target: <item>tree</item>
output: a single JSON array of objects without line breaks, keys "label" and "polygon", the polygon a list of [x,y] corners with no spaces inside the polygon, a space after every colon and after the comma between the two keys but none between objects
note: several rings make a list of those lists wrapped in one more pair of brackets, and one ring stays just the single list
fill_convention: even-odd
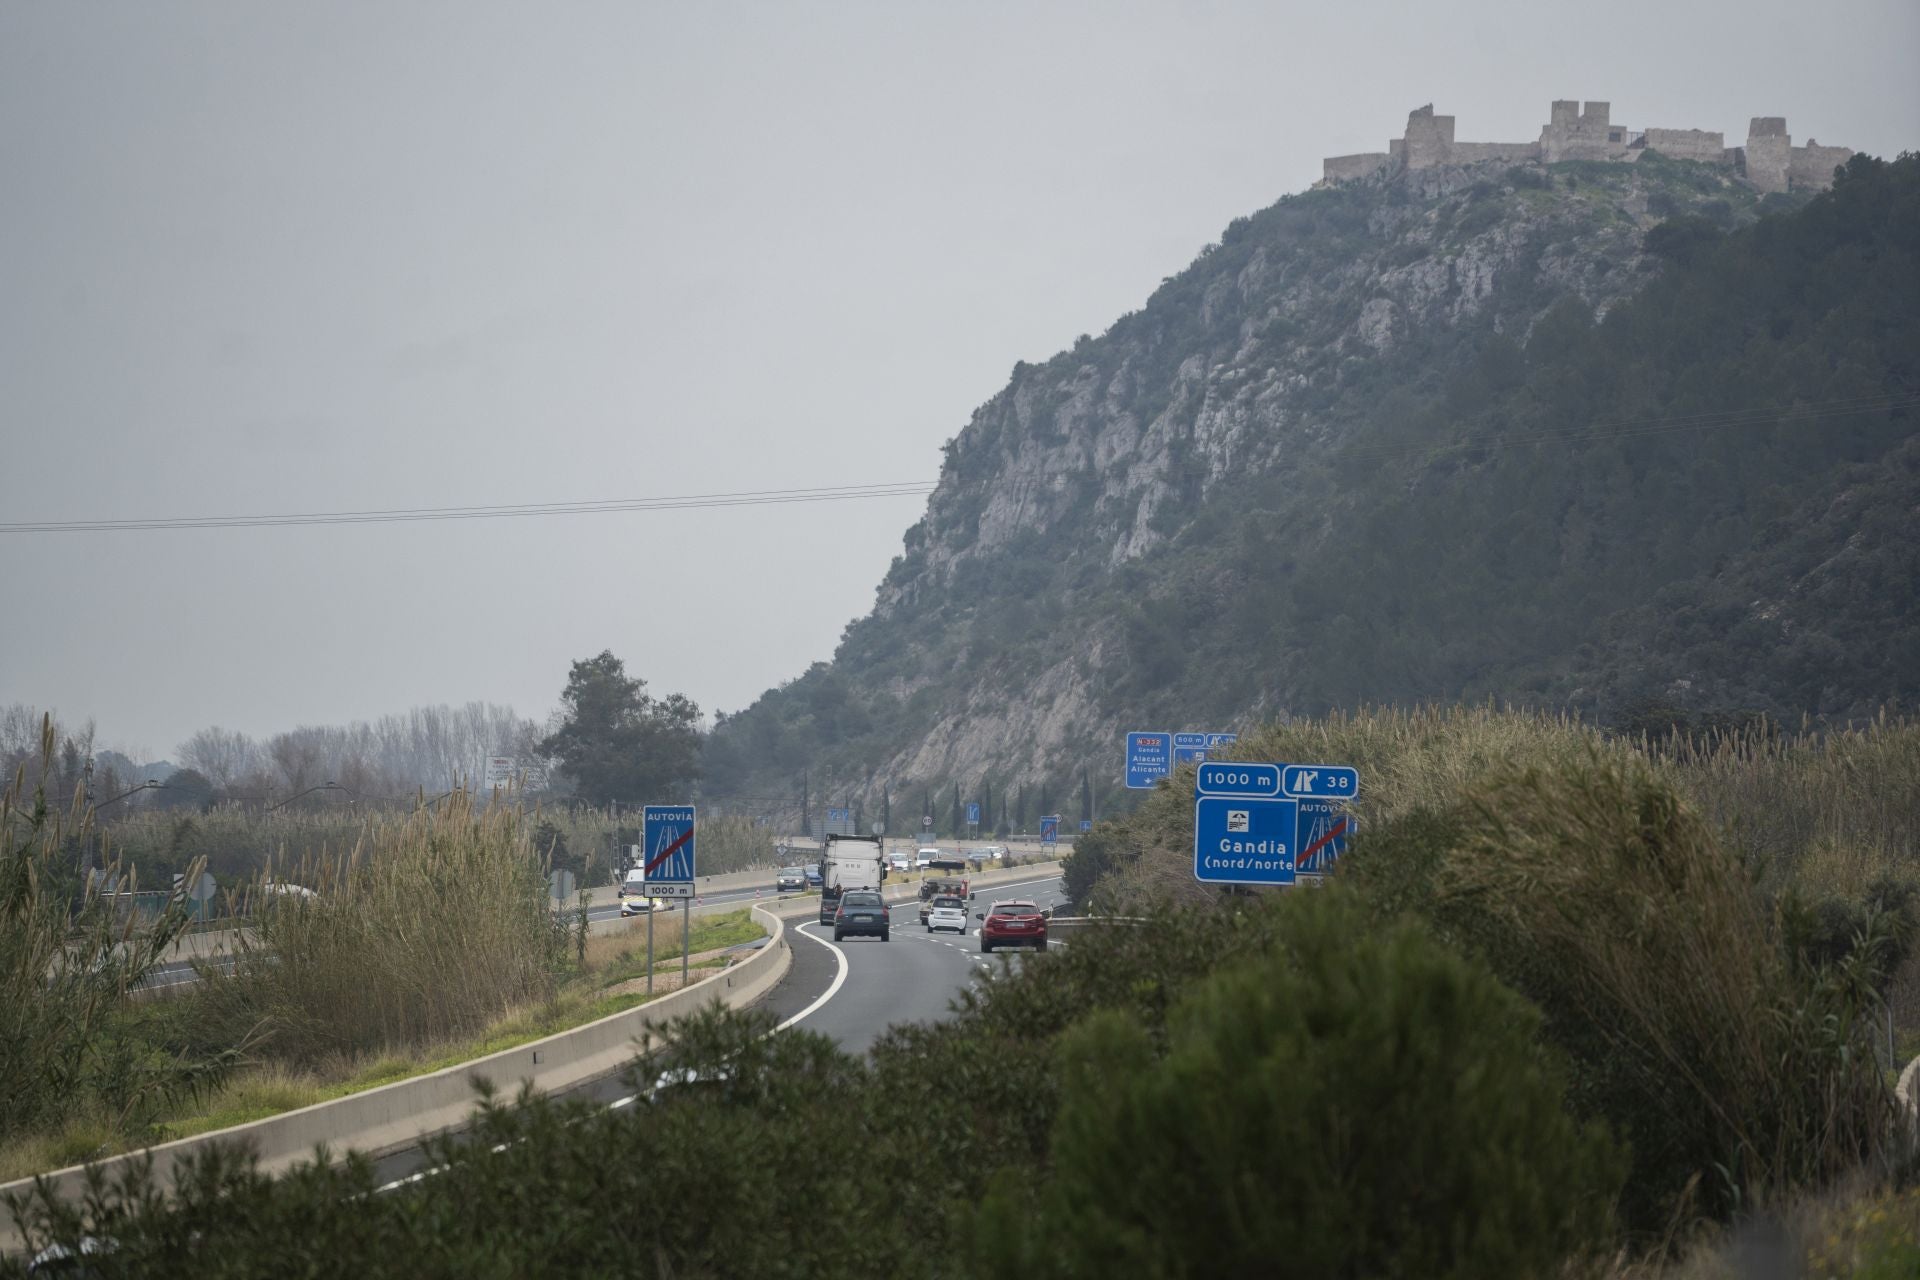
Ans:
[{"label": "tree", "polygon": [[883,784],[881,827],[885,830],[892,833],[892,826],[890,810],[890,794],[887,786]]},{"label": "tree", "polygon": [[1093,817],[1093,802],[1088,769],[1083,765],[1082,785],[1081,816],[1082,821],[1090,821]]},{"label": "tree", "polygon": [[698,705],[678,693],[657,700],[646,693],[646,681],[626,675],[622,661],[606,650],[596,657],[574,663],[563,695],[562,727],[539,744],[540,753],[559,760],[581,796],[597,806],[614,800],[669,801],[680,798],[699,774]]},{"label": "tree", "polygon": [[951,832],[957,838],[964,829],[960,789],[960,785],[957,781],[953,787],[951,806]]},{"label": "tree", "polygon": [[195,768],[181,768],[171,774],[154,799],[155,806],[166,809],[188,809],[203,811],[211,807],[215,794],[215,784]]}]

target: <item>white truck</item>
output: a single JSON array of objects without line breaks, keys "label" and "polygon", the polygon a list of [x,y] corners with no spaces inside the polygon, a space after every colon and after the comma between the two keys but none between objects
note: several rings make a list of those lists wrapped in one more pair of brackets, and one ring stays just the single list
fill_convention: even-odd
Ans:
[{"label": "white truck", "polygon": [[836,901],[846,889],[868,889],[878,891],[887,874],[881,837],[828,834],[824,839],[820,864],[823,904]]}]

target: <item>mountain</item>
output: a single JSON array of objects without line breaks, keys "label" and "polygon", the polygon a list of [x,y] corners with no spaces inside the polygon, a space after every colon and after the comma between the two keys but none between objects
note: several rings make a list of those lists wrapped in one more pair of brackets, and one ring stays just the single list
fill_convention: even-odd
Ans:
[{"label": "mountain", "polygon": [[1503,698],[1607,720],[1647,701],[1704,712],[1852,718],[1920,696],[1920,545],[1915,414],[1920,407],[1920,158],[1852,159],[1829,192],[1760,195],[1728,169],[1648,154],[1636,162],[1444,166],[1395,172],[1297,194],[1236,222],[1133,313],[1040,364],[1023,364],[946,447],[940,482],[864,617],[849,625],[834,656],[717,725],[708,745],[708,787],[715,796],[795,793],[804,768],[816,793],[918,797],[924,789],[1028,786],[1113,793],[1126,729],[1218,729],[1364,703]]}]

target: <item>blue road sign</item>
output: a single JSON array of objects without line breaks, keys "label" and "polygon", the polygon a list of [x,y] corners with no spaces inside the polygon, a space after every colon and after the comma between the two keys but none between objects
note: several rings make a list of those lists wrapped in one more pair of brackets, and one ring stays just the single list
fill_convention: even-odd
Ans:
[{"label": "blue road sign", "polygon": [[1137,731],[1126,734],[1126,770],[1125,785],[1131,789],[1150,789],[1157,781],[1170,773],[1172,765],[1172,735],[1165,732]]},{"label": "blue road sign", "polygon": [[1358,791],[1358,774],[1356,769],[1344,766],[1312,765],[1290,765],[1284,765],[1282,790],[1286,795],[1297,798],[1325,798],[1347,800],[1354,798]]},{"label": "blue road sign", "polygon": [[650,883],[691,885],[695,877],[695,807],[690,805],[670,806],[644,806],[643,831],[643,863],[645,878]]},{"label": "blue road sign", "polygon": [[1196,793],[1194,874],[1197,880],[1208,883],[1291,885],[1296,879],[1295,852],[1297,848],[1298,801],[1251,795],[1211,795]]},{"label": "blue road sign", "polygon": [[1206,739],[1205,746],[1209,749],[1224,745],[1230,745],[1237,741],[1237,734],[1231,733],[1209,733],[1205,735]]},{"label": "blue road sign", "polygon": [[976,826],[980,824],[980,805],[976,802],[969,802],[966,806],[966,821],[969,825]]},{"label": "blue road sign", "polygon": [[1091,831],[1092,821],[1088,819],[1083,819],[1080,823],[1080,829],[1083,833]]},{"label": "blue road sign", "polygon": [[1060,822],[1060,818],[1056,816],[1044,816],[1040,818],[1040,837],[1042,844],[1057,844]]},{"label": "blue road sign", "polygon": [[1201,882],[1262,885],[1292,885],[1299,875],[1324,875],[1344,851],[1355,821],[1344,806],[1358,791],[1357,770],[1343,766],[1207,762],[1197,768],[1195,778],[1195,878]]},{"label": "blue road sign", "polygon": [[1332,800],[1299,800],[1296,828],[1296,873],[1303,875],[1325,874],[1344,851],[1354,829],[1355,817],[1341,804]]},{"label": "blue road sign", "polygon": [[1195,750],[1204,750],[1207,745],[1208,734],[1204,733],[1190,732],[1181,732],[1172,734],[1173,744],[1176,751],[1184,749]]}]

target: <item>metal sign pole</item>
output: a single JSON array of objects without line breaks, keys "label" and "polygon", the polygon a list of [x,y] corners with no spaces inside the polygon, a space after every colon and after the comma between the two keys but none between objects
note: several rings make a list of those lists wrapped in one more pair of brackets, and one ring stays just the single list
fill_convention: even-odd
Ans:
[{"label": "metal sign pole", "polygon": [[652,902],[649,898],[646,902],[648,924],[647,935],[647,967],[646,990],[648,995],[652,995],[653,985],[654,951],[654,927]]},{"label": "metal sign pole", "polygon": [[683,898],[683,944],[682,989],[687,985],[688,975],[690,935],[690,916],[691,898]]}]

